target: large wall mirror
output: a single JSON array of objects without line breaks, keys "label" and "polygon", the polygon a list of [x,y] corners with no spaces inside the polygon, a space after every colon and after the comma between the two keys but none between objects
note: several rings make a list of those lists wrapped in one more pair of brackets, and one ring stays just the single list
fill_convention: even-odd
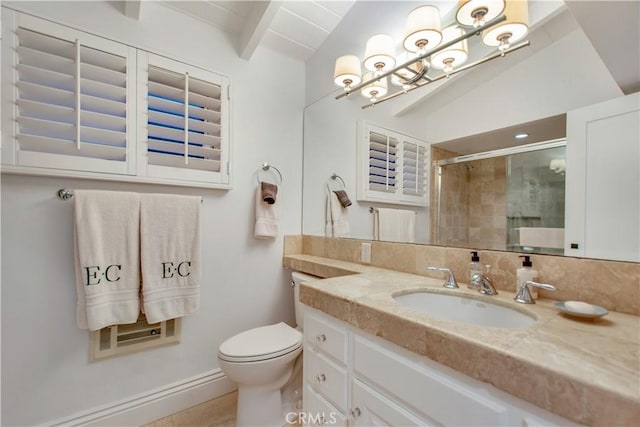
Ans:
[{"label": "large wall mirror", "polygon": [[[304,113],[304,133],[303,234],[327,236],[327,195],[340,179],[338,186],[347,192],[353,203],[347,210],[349,230],[344,238],[374,239],[375,208],[387,207],[415,211],[415,243],[639,261],[633,241],[623,255],[583,251],[585,243],[581,241],[567,247],[566,235],[574,233],[576,228],[600,230],[598,239],[602,242],[609,231],[605,219],[585,225],[584,218],[571,222],[573,228],[565,229],[567,218],[585,210],[584,193],[591,194],[594,178],[571,164],[576,155],[567,141],[567,113],[625,96],[625,92],[563,1],[529,1],[531,46],[371,108],[361,108],[368,101],[357,92],[339,100],[334,99],[342,91],[332,84],[334,60],[344,54],[363,54],[367,38],[378,33],[388,33],[400,42],[409,11],[425,2],[381,2],[356,2],[324,44],[307,63],[307,106]],[[430,197],[427,207],[406,206],[357,200],[357,143],[363,135],[363,123],[370,123],[431,143]],[[637,228],[626,230],[639,235],[637,194],[629,200],[625,193],[601,191],[609,204],[624,205],[631,218],[635,215]],[[614,186],[633,190],[640,180],[637,169],[626,167],[617,176]],[[637,137],[632,142],[615,146],[615,159],[639,158]],[[454,2],[436,2],[443,11],[443,21],[452,20]],[[578,178],[582,196],[566,196],[566,179],[572,179],[574,189]],[[637,112],[622,127],[628,135],[636,130]],[[528,133],[528,138],[515,139],[517,133]],[[619,139],[614,130],[611,139],[612,143]],[[472,48],[479,41],[470,39]]]}]

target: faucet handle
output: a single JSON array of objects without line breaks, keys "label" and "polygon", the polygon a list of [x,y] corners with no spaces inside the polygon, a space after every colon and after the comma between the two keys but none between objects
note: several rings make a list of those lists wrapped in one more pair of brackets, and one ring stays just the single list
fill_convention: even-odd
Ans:
[{"label": "faucet handle", "polygon": [[440,271],[444,272],[448,274],[443,285],[443,287],[451,289],[459,288],[459,287],[453,273],[451,269],[447,268],[434,267],[430,266],[426,269],[432,271]]},{"label": "faucet handle", "polygon": [[556,287],[550,284],[539,283],[532,281],[523,281],[520,285],[517,291],[516,296],[514,299],[517,302],[527,304],[535,304],[535,301],[532,297],[529,288],[531,286],[547,290],[554,291],[556,290]]}]

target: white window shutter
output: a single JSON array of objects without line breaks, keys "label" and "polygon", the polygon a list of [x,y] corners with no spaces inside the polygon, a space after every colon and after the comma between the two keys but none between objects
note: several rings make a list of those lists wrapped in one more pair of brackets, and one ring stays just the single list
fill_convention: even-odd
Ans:
[{"label": "white window shutter", "polygon": [[430,155],[428,148],[424,143],[405,137],[402,142],[402,195],[401,200],[427,204],[429,159]]},{"label": "white window shutter", "polygon": [[428,143],[405,135],[399,132],[387,129],[364,122],[358,148],[358,184],[357,200],[415,206],[426,206],[428,202],[430,148]]},{"label": "white window shutter", "polygon": [[369,158],[368,162],[369,170],[368,176],[369,188],[376,191],[382,191],[392,193],[396,191],[396,164],[398,141],[394,138],[371,130],[368,132],[369,146]]},{"label": "white window shutter", "polygon": [[[14,83],[15,105],[15,160],[17,165],[24,166],[124,174],[134,173],[135,164],[130,158],[128,131],[130,127],[128,110],[129,94],[133,92],[128,84],[127,74],[135,59],[130,49],[124,45],[101,39],[32,17],[20,15],[12,35],[16,38]],[[47,35],[41,32],[42,27],[47,27]]]},{"label": "white window shutter", "polygon": [[147,173],[149,177],[167,178],[202,182],[214,185],[229,184],[228,157],[229,110],[228,105],[228,79],[217,74],[158,56],[144,53],[147,59],[142,78],[146,81],[143,99],[146,108],[141,122],[146,148],[143,154],[147,160]]}]

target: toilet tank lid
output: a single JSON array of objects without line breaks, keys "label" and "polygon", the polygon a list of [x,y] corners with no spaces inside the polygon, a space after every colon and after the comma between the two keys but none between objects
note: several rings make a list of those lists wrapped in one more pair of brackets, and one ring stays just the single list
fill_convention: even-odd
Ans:
[{"label": "toilet tank lid", "polygon": [[302,340],[302,334],[298,331],[283,322],[277,324],[255,328],[238,334],[224,341],[219,348],[219,352],[224,355],[236,358],[264,356],[280,352],[287,349],[296,347],[300,345]]},{"label": "toilet tank lid", "polygon": [[316,276],[296,271],[293,271],[291,274],[292,280],[297,283],[309,281],[313,281],[318,280],[323,278]]}]

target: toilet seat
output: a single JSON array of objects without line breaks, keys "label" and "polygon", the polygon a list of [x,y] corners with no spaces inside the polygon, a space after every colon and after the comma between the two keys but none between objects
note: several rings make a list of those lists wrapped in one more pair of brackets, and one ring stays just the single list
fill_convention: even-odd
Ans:
[{"label": "toilet seat", "polygon": [[218,357],[226,361],[242,363],[262,361],[279,357],[295,351],[301,347],[302,343],[302,334],[297,330],[280,321],[278,324],[255,328],[236,335],[228,339],[221,344],[219,348]]}]

